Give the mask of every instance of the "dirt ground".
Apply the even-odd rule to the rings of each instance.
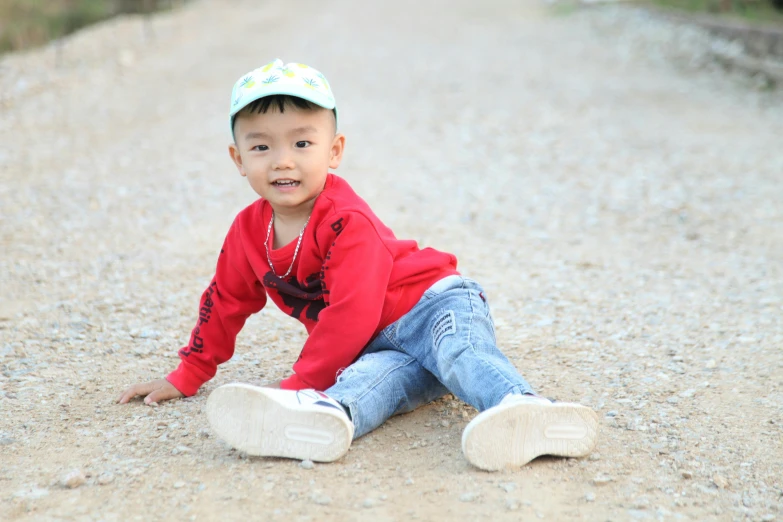
[[[144,23],[123,18],[80,32],[61,45],[0,60],[0,370],[0,520],[298,520],[783,520],[783,112],[780,94],[759,92],[728,74],[684,68],[658,56],[616,12],[553,13],[534,1],[260,2],[248,0],[204,0]],[[495,315],[500,346],[543,395],[582,402],[597,410],[603,423],[597,450],[586,459],[539,459],[520,469],[491,474],[471,468],[460,454],[460,432],[476,412],[450,396],[396,419],[358,441],[341,461],[303,469],[295,460],[246,458],[212,436],[202,410],[210,390],[231,381],[265,383],[286,376],[304,341],[304,330],[272,307],[252,318],[239,336],[236,356],[194,397],[153,407],[114,404],[124,386],[164,375],[176,366],[229,223],[255,195],[229,162],[227,120],[231,85],[239,75],[275,57],[313,64],[328,76],[337,96],[348,151],[339,171],[398,234],[458,255],[462,272],[484,283]]]

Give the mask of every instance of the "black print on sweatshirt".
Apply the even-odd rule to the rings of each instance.
[[[205,294],[202,305],[199,310],[199,317],[197,324],[192,333],[191,342],[187,347],[180,350],[180,355],[187,357],[192,353],[202,353],[204,348],[204,341],[201,335],[201,326],[207,324],[211,318],[212,312],[212,308],[214,304],[212,297],[217,288],[217,283],[213,281],[205,292]]]
[[[269,271],[264,276],[264,286],[268,289],[278,292],[284,304],[292,310],[287,314],[299,320],[303,311],[306,319],[317,322],[320,311],[324,309],[326,305],[323,298],[323,291],[318,273],[312,274],[306,278],[304,286],[301,286],[294,275],[285,280],[281,279]]]

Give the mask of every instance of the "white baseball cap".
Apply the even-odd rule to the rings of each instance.
[[[237,80],[232,91],[230,114],[230,126],[233,137],[233,125],[236,114],[249,104],[261,98],[273,95],[287,95],[304,99],[326,109],[333,110],[337,120],[337,112],[335,100],[326,77],[315,69],[304,64],[296,63],[283,64],[281,59],[276,60],[249,72]]]

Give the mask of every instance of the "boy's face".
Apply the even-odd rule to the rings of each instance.
[[[235,144],[229,145],[229,152],[241,175],[247,177],[251,186],[258,195],[268,200],[276,212],[296,216],[300,212],[309,214],[317,196],[323,189],[329,168],[337,168],[341,161],[345,140],[343,135],[335,133],[335,123],[333,113],[327,109],[310,111],[287,106],[282,114],[274,105],[265,113],[240,113],[235,120]]]

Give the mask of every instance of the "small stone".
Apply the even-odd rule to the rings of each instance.
[[[762,522],[774,522],[775,519],[775,515],[770,513],[771,514],[766,514],[761,518]]]
[[[679,394],[680,397],[685,398],[691,398],[696,393],[696,389],[687,389]]]
[[[597,486],[602,486],[608,484],[614,480],[612,477],[605,475],[597,475],[592,481],[593,484]]]
[[[672,397],[667,398],[667,402],[672,404],[676,404],[680,401],[679,397],[674,396],[670,396]]]
[[[62,477],[61,482],[62,486],[72,489],[76,488],[80,486],[85,483],[86,479],[85,475],[79,470],[73,470],[67,474]]]
[[[314,465],[313,461],[309,460],[303,460],[298,466],[304,469],[313,469]]]
[[[136,58],[133,51],[127,49],[123,49],[119,54],[117,59],[119,64],[124,67],[131,67],[136,63]]]
[[[332,500],[328,495],[323,494],[319,492],[314,492],[310,497],[313,502],[319,505],[327,505],[331,504]]]
[[[405,482],[405,485],[412,485],[414,484],[414,480],[411,478],[407,478]]]
[[[709,369],[713,369],[715,368],[717,364],[715,360],[713,359],[711,359],[707,361],[705,365],[705,368]]]
[[[377,503],[376,502],[373,498],[367,498],[363,501],[362,506],[365,508],[371,508],[375,507]]]
[[[104,472],[99,475],[97,479],[98,484],[102,485],[106,485],[111,483],[114,479],[114,475],[110,472]]]
[[[610,410],[612,411],[608,411],[605,415],[607,417],[616,417],[618,414],[618,412],[614,410]]]
[[[600,460],[601,456],[600,453],[594,452],[587,458],[592,461],[596,461]]]
[[[462,502],[473,502],[478,496],[478,494],[474,492],[468,492],[461,495],[460,494],[459,500]]]
[[[8,437],[0,437],[0,446],[10,445],[16,442],[14,438]]]
[[[692,479],[693,477],[693,473],[689,471],[682,471],[681,474],[682,478],[687,479]]]
[[[440,425],[445,428],[449,428],[450,427],[450,423],[449,421],[444,419],[445,420],[441,420]]]
[[[515,511],[519,510],[521,506],[519,502],[513,499],[507,499],[506,502],[506,509],[510,511]]]
[[[175,489],[179,489],[185,486],[185,482],[183,481],[178,481],[174,483],[173,486]]]
[[[35,487],[28,489],[26,488],[18,491],[13,494],[13,498],[32,499],[37,499],[42,498],[49,495],[49,490],[46,488],[40,488]]]
[[[596,498],[596,497],[595,493],[591,492],[589,492],[585,494],[585,500],[588,502],[594,502]]]
[[[631,508],[633,509],[640,510],[645,510],[650,507],[649,506],[650,503],[648,498],[644,497],[640,497],[636,499],[636,501],[631,504]]]
[[[509,483],[501,483],[500,482],[499,487],[508,493],[509,493],[515,490],[516,486],[516,484],[512,482]]]
[[[716,487],[720,489],[726,489],[728,486],[728,482],[726,478],[720,475],[715,474],[712,479],[712,480]]]

